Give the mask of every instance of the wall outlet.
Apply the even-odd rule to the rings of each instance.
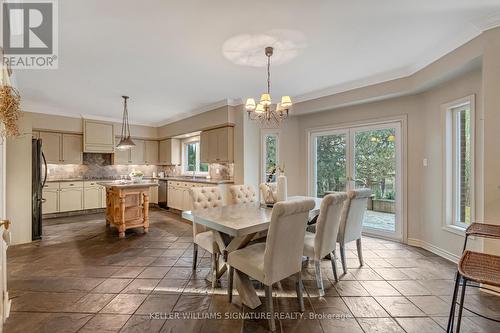
[[[423,166],[426,167],[428,166],[428,160],[429,159],[425,158],[423,160]]]

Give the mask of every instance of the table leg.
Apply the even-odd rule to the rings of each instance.
[[[247,275],[235,269],[234,272],[234,283],[239,295],[241,302],[250,308],[254,309],[261,305],[261,302],[252,283]]]

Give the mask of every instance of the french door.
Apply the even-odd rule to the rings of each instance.
[[[363,229],[364,233],[400,240],[402,239],[402,194],[401,135],[401,122],[392,122],[380,124],[311,132],[310,137],[310,149],[311,155],[309,168],[310,172],[309,177],[310,181],[309,188],[310,195],[321,197],[330,191],[345,191],[362,188],[368,188],[372,190],[372,196],[369,200],[363,223]]]

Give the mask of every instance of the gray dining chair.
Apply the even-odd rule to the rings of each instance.
[[[212,287],[215,288],[217,281],[217,271],[219,264],[220,251],[212,231],[201,225],[197,224],[193,220],[193,258],[192,269],[195,270],[198,256],[198,247],[203,248],[211,254]],[[190,189],[190,195],[192,200],[193,210],[194,212],[207,209],[223,206],[223,199],[221,191],[219,187],[195,187]]]
[[[227,261],[229,268],[228,295],[232,303],[232,294],[234,270],[243,273],[264,284],[267,309],[270,314],[269,327],[272,332],[276,330],[272,297],[272,284],[280,281],[292,275],[296,275],[296,290],[301,311],[305,311],[302,294],[302,287],[301,270],[305,231],[305,227],[310,210],[314,208],[315,202],[311,198],[303,200],[293,200],[276,203],[273,208],[266,243],[256,243],[229,253]]]
[[[362,246],[361,242],[363,222],[367,208],[368,198],[372,195],[372,191],[369,189],[355,189],[347,192],[347,199],[344,204],[340,221],[340,226],[337,241],[340,245],[340,252],[343,271],[346,275],[347,271],[345,249],[345,245],[350,242],[356,240],[357,252],[360,266],[363,266]]]
[[[304,249],[303,255],[314,260],[317,285],[320,296],[324,296],[324,289],[321,270],[321,259],[330,254],[331,263],[335,281],[338,281],[336,265],[336,242],[339,230],[341,213],[344,204],[347,198],[347,193],[337,193],[326,195],[323,199],[320,208],[320,212],[316,224],[316,229],[315,233],[305,232]]]

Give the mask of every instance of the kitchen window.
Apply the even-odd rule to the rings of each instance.
[[[195,173],[196,174],[208,174],[208,164],[200,162],[200,145],[199,141],[188,141],[183,144],[183,169],[184,173],[189,174]]]
[[[444,186],[445,204],[445,220],[448,227],[462,229],[466,228],[474,219],[474,105],[474,98],[471,96],[446,105],[445,111],[445,139],[444,148],[445,182]]]

